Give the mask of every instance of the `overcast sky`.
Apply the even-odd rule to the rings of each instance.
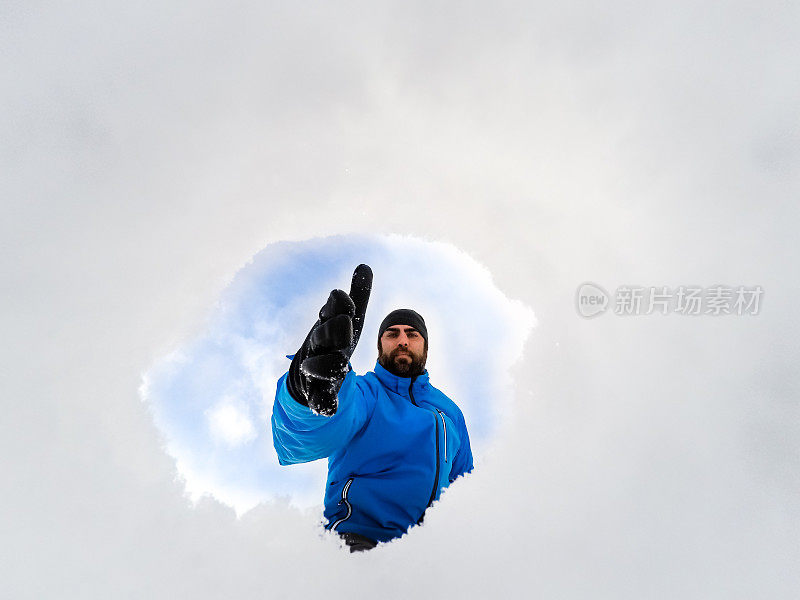
[[[797,242],[800,147],[800,10],[792,3],[444,3],[126,3],[113,1],[65,5],[9,2],[0,11],[0,198],[3,405],[0,592],[12,598],[198,598],[407,597],[679,598],[795,598],[800,590],[800,453]],[[261,251],[283,241],[308,250],[328,235],[384,237],[393,233],[457,249],[488,274],[483,288],[535,313],[537,322],[515,363],[501,367],[512,376],[503,421],[490,435],[476,472],[452,487],[409,536],[365,555],[351,556],[319,532],[320,506],[299,507],[290,494],[268,499],[242,516],[213,496],[193,503],[152,405],[141,400],[142,376],[171,353],[203,337],[236,278]],[[612,292],[620,286],[763,286],[759,315],[696,316],[662,315],[579,317],[575,289],[588,280]],[[291,295],[314,313],[324,300],[326,281]],[[474,359],[497,371],[492,345],[475,349]],[[356,257],[332,255],[334,265]]]

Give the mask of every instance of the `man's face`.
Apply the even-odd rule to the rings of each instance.
[[[393,325],[385,330],[379,341],[379,363],[390,372],[401,377],[410,377],[423,374],[427,357],[427,344],[421,334],[411,326],[405,325]]]

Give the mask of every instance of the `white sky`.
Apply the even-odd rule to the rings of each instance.
[[[354,580],[360,596],[623,598],[791,598],[800,592],[800,545],[797,272],[800,45],[798,7],[789,3],[487,3],[198,4],[140,5],[113,1],[76,6],[10,2],[0,12],[0,240],[3,398],[0,593],[13,598],[352,597]],[[452,489],[409,537],[366,555],[351,557],[318,533],[318,510],[295,508],[286,496],[264,503],[238,521],[233,510],[209,498],[192,505],[148,405],[138,398],[142,372],[199,332],[238,270],[265,246],[336,234],[401,234],[458,247],[487,269],[501,294],[535,309],[538,323],[513,374],[508,420],[487,450],[481,469]],[[574,313],[574,289],[587,280],[603,285],[763,285],[763,313],[753,318],[604,317],[585,321]]]

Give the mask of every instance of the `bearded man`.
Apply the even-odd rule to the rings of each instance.
[[[348,363],[361,334],[372,283],[372,270],[363,263],[354,271],[350,294],[334,289],[299,351],[293,357],[289,370],[278,381],[272,419],[273,440],[281,466],[328,458],[328,475],[324,499],[326,528],[340,534],[353,553],[402,536],[412,525],[421,523],[427,508],[439,497],[442,490],[474,466],[465,420],[459,406],[430,384],[426,365],[428,349],[428,331],[423,317],[409,308],[392,311],[381,323],[378,333],[378,358],[374,370],[359,377]]]

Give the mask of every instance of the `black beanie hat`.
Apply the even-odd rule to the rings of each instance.
[[[380,324],[378,336],[379,341],[385,330],[394,325],[407,325],[417,330],[426,342],[428,341],[428,334],[425,322],[422,316],[412,309],[397,309],[388,314]]]

